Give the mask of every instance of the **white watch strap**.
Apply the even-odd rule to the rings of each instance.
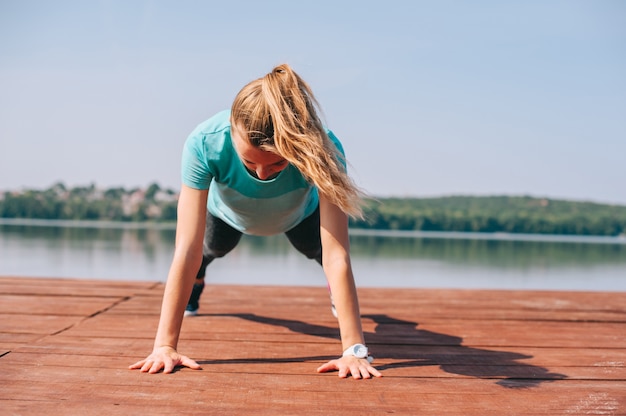
[[[350,355],[355,356],[354,351],[356,347],[362,347],[368,351],[368,355],[365,357],[369,363],[373,363],[374,357],[370,355],[369,356],[369,351],[367,347],[363,344],[358,343],[349,347],[343,352],[342,356],[346,356]]]

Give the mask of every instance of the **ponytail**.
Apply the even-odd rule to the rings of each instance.
[[[316,110],[319,106],[308,84],[285,63],[273,69],[269,74],[248,84],[239,92],[232,106],[231,117],[232,123],[245,131],[251,144],[258,148],[278,154],[299,170],[308,182],[313,184],[321,195],[342,209],[345,213],[354,217],[362,217],[362,193],[345,171],[343,156],[328,136],[317,114]]]

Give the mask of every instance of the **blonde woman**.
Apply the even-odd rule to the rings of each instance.
[[[372,366],[362,331],[358,301],[350,260],[348,236],[348,215],[361,215],[359,190],[347,175],[341,144],[334,135],[323,127],[316,111],[317,104],[310,88],[288,65],[283,64],[273,69],[269,74],[246,85],[237,95],[230,110],[219,113],[197,127],[185,142],[182,160],[182,187],[179,199],[175,251],[165,289],[159,323],[152,354],[129,367],[150,373],[171,373],[176,366],[201,368],[194,360],[177,352],[177,345],[184,315],[195,315],[204,284],[205,269],[213,259],[224,256],[237,245],[242,234],[265,235],[285,233],[296,249],[322,264],[334,302],[333,309],[339,324],[343,354],[318,368],[317,372],[338,371],[339,377],[368,378],[382,375]]]

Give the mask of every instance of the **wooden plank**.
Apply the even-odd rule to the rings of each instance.
[[[534,380],[596,379],[624,381],[626,373],[624,361],[626,354],[625,350],[597,351],[591,355],[589,350],[579,354],[575,351],[564,354],[551,349],[527,351],[511,350],[485,350],[458,346],[454,347],[435,347],[414,349],[406,354],[394,349],[392,357],[382,355],[376,358],[376,366],[384,370],[386,376],[395,377],[470,377],[513,380],[517,379]],[[209,371],[240,373],[244,374],[249,372],[271,374],[279,372],[302,374],[312,374],[318,365],[339,355],[336,346],[331,345],[291,343],[245,343],[229,341],[213,342],[186,342],[181,347],[181,351],[195,359]],[[137,342],[132,340],[92,339],[56,339],[44,347],[32,346],[18,350],[20,355],[13,354],[6,360],[14,363],[15,357],[21,357],[14,367],[24,369],[29,361],[50,366],[61,365],[50,357],[72,357],[63,361],[74,362],[81,367],[97,366],[106,367],[105,362],[115,362],[114,368],[121,369],[147,354],[151,345],[151,341]],[[13,375],[10,370],[2,374],[9,379],[19,379],[19,375]],[[29,372],[28,377],[36,376],[37,372]],[[572,363],[572,356],[578,357],[576,363]],[[303,350],[315,355],[302,355]],[[89,356],[81,356],[88,350]]]
[[[366,340],[373,345],[380,344],[445,345],[515,346],[574,347],[582,345],[592,348],[618,348],[626,345],[626,327],[623,323],[538,321],[468,321],[460,319],[437,320],[433,319],[417,322],[380,315],[373,317],[365,315],[363,321]],[[294,312],[288,320],[277,315],[264,316],[261,307],[258,314],[245,312],[247,306],[241,307],[244,313],[207,315],[186,319],[183,324],[182,338],[210,337],[223,332],[230,334],[265,334],[269,337],[284,334],[300,334],[335,339],[338,333],[336,321],[317,321],[319,315],[330,314],[325,307],[308,320],[304,315],[298,316],[299,312]],[[71,330],[86,336],[98,337],[110,331],[121,336],[131,336],[148,337],[153,336],[158,320],[158,315],[130,315],[121,320],[114,314],[102,314],[84,322]]]
[[[113,296],[111,297],[129,296],[140,294],[160,296],[162,293],[162,284],[155,282],[131,282],[100,280],[90,280],[17,277],[9,278],[2,277],[0,280],[0,293],[16,295],[20,294],[35,295],[66,295],[86,297],[93,296],[100,297]],[[153,290],[157,287],[157,291]]]
[[[31,344],[42,336],[38,334],[26,333],[14,333],[0,332],[0,344],[11,342],[16,342],[28,344]]]
[[[42,337],[42,335],[38,334],[10,333],[0,332],[0,358],[5,354],[9,352],[13,351],[21,346],[32,345],[36,341]]]
[[[412,355],[395,358],[377,356],[375,366],[385,371],[387,377],[474,377],[567,380],[580,379],[626,380],[626,350],[591,351],[582,349],[564,353],[558,350],[499,350],[487,351],[458,347],[431,347],[417,350]],[[187,353],[202,363],[207,371],[230,372],[241,372],[240,364],[246,364],[247,370],[254,369],[255,373],[272,373],[280,369],[281,373],[296,374],[311,374],[318,365],[333,357],[334,350],[316,345],[305,344],[307,349],[327,354],[307,357],[292,351],[303,344],[296,346],[291,350],[277,348],[270,357],[266,350],[265,357],[234,355],[230,352],[243,348],[241,344],[232,341],[217,343],[196,343],[184,346],[182,352]],[[10,368],[4,376],[10,379],[19,379],[24,368],[35,365],[36,371],[29,376],[35,375],[40,367],[65,367],[125,369],[128,365],[143,357],[139,352],[135,357],[127,355],[133,351],[123,353],[112,346],[87,355],[79,354],[79,350],[60,345],[51,348],[49,343],[44,347],[32,347],[19,349],[6,357],[2,365],[14,368],[17,373],[12,375]],[[81,344],[81,340],[67,340],[77,346]],[[260,345],[245,343],[252,348],[261,349]],[[578,357],[576,363],[572,363],[571,355]],[[275,345],[266,347],[270,351]]]
[[[124,298],[111,298],[66,296],[62,295],[56,296],[38,295],[33,299],[33,295],[8,295],[0,294],[0,314],[21,314],[42,315],[51,314],[60,315],[89,316],[113,306],[116,302],[121,302]],[[0,332],[2,329],[2,323],[0,323]]]
[[[509,366],[514,365],[527,366],[586,368],[597,371],[598,378],[602,378],[605,374],[613,372],[622,373],[626,367],[626,349],[588,349],[583,347],[570,349],[552,348],[515,348],[483,349],[458,346],[445,347],[435,346],[424,346],[403,351],[394,348],[376,355],[375,365],[385,365],[395,363],[391,368],[450,365],[484,365]],[[14,352],[5,359],[19,366],[31,360],[46,365],[87,366],[91,356],[98,361],[110,358],[119,359],[123,368],[136,358],[139,359],[148,353],[151,347],[151,339],[141,340],[134,339],[120,340],[105,338],[93,340],[94,344],[101,345],[100,349],[85,349],[85,339],[61,336],[46,340],[45,345],[33,344]],[[230,351],[238,349],[243,344],[239,341],[231,339],[210,342],[202,341],[186,341],[180,346],[197,360],[218,354],[222,351]],[[297,342],[297,346],[305,346],[309,349],[314,348],[330,358],[337,353],[335,345],[326,346],[319,343]],[[283,341],[276,341],[272,347],[284,362],[298,362],[300,354],[289,355],[282,345]],[[251,357],[248,361],[262,363],[262,359]],[[245,345],[256,345],[250,343],[246,340]]]
[[[360,289],[362,311],[364,315],[375,315],[383,311],[389,314],[404,314],[408,311],[418,317],[459,318],[474,320],[487,319],[491,320],[594,321],[617,322],[626,322],[626,294],[618,293],[614,294],[598,292],[555,292],[520,292],[480,291],[481,297],[471,292],[456,290],[447,290],[444,297],[438,292],[431,290],[408,291],[393,289]],[[328,304],[328,291],[324,288],[283,288],[256,286],[244,291],[238,290],[238,286],[208,285],[201,301],[201,313],[234,312],[241,311],[241,305],[245,305],[251,310],[267,307],[267,300],[271,298],[273,311],[281,315],[298,311],[309,314],[314,309]],[[114,313],[125,313],[134,312],[143,313],[158,312],[160,305],[160,299],[154,299],[147,309],[137,310],[138,302],[129,302],[119,306]],[[158,298],[163,291],[155,288]],[[143,308],[148,304],[141,303]]]
[[[100,414],[117,406],[126,410],[142,407],[152,413],[166,410],[175,414],[202,413],[233,414],[248,412],[259,414],[335,414],[338,410],[343,414],[383,413],[444,415],[473,414],[487,415],[620,414],[626,402],[626,394],[621,386],[613,382],[572,381],[565,383],[547,383],[541,386],[541,391],[523,385],[504,387],[487,380],[385,378],[367,381],[340,380],[331,375],[319,376],[260,375],[252,374],[242,378],[226,374],[188,371],[166,376],[104,371],[95,374],[100,379],[111,380],[105,384],[98,383],[91,374],[68,382],[62,377],[51,390],[50,385],[18,381],[7,386],[7,391],[17,402],[31,400],[30,414],[50,408],[50,404],[70,405],[69,409],[83,409],[88,414]],[[52,405],[57,412],[62,409]]]
[[[81,316],[61,315],[63,316],[53,315],[36,315],[14,314],[0,314],[0,332],[7,334],[51,334],[68,329],[85,318]]]

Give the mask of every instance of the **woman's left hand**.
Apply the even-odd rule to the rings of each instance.
[[[382,374],[371,365],[366,358],[358,358],[349,354],[348,356],[344,356],[338,359],[332,360],[318,368],[316,372],[320,373],[338,370],[338,376],[341,378],[347,378],[350,374],[355,379],[368,379],[372,376],[378,377],[382,377]]]

